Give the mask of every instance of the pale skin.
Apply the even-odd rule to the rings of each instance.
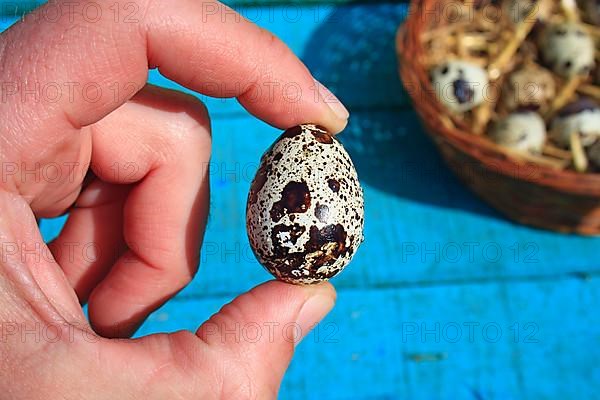
[[[134,20],[113,14],[115,5],[129,11],[132,0],[93,3],[104,10],[100,20],[85,18],[80,10],[67,5],[59,19],[41,9],[0,35],[0,81],[4,83],[0,105],[0,156],[4,166],[0,186],[0,234],[2,246],[0,269],[0,390],[9,399],[274,399],[297,343],[281,327],[293,322],[304,335],[331,310],[336,293],[330,284],[302,287],[270,281],[235,299],[195,331],[154,335],[134,340],[128,339],[147,316],[188,284],[196,272],[209,205],[208,163],[212,146],[208,111],[196,97],[146,85],[148,69],[156,67],[169,78],[197,92],[216,97],[235,97],[253,115],[283,130],[301,123],[317,123],[338,134],[346,125],[349,113],[322,87],[315,97],[315,83],[309,71],[280,40],[216,2],[189,0],[137,0]],[[35,218],[59,216],[70,209],[70,217],[61,235],[47,246],[43,243]],[[224,332],[237,326],[264,326],[259,340],[248,341]],[[291,82],[304,93],[292,102],[282,89]],[[101,250],[92,257],[77,248],[91,242]],[[46,91],[23,96],[24,89],[36,89],[35,82]],[[123,173],[115,173],[115,165],[136,167]],[[82,315],[81,304],[89,305],[89,321]],[[69,2],[57,1],[50,6],[64,6]],[[53,87],[63,92],[59,99],[55,94]]]

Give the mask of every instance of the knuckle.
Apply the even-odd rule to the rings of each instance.
[[[234,328],[238,321],[242,320],[244,313],[240,306],[236,302],[232,302],[223,306],[218,313],[214,315],[210,318],[208,322],[214,325],[221,331]],[[234,337],[223,337],[222,340],[229,339],[237,339]]]

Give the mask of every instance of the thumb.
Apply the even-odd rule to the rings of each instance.
[[[221,349],[229,354],[235,364],[243,369],[243,382],[231,382],[233,392],[239,393],[240,389],[249,393],[258,394],[257,398],[275,398],[284,374],[293,356],[295,345],[306,336],[315,325],[332,309],[335,302],[336,294],[332,285],[328,283],[311,286],[296,286],[277,281],[272,281],[261,285],[235,299],[224,307],[199,328],[197,335],[212,347]],[[225,387],[224,394],[229,391]]]

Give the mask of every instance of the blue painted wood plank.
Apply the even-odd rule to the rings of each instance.
[[[517,278],[551,277],[576,273],[598,273],[597,252],[600,247],[600,239],[556,234],[513,224],[497,214],[471,193],[447,170],[433,145],[421,130],[416,116],[410,112],[371,112],[354,112],[349,128],[341,137],[352,156],[365,189],[366,219],[365,241],[349,268],[334,281],[340,287],[368,288],[464,281],[510,280]],[[198,277],[182,294],[193,297],[225,293],[237,293],[269,277],[256,262],[249,247],[245,232],[245,205],[247,193],[261,154],[277,136],[278,131],[249,117],[213,120],[213,155],[211,166],[212,207]],[[44,233],[50,237],[57,226],[48,227],[43,223]]]
[[[539,282],[490,283],[386,290],[340,290],[335,311],[299,347],[282,387],[281,399],[484,399],[488,400],[594,398],[600,381],[600,367],[596,361],[600,355],[600,314],[591,311],[600,304],[600,279],[584,280],[573,278]],[[172,301],[151,317],[138,334],[186,329],[193,330],[231,298],[226,296],[194,300]]]

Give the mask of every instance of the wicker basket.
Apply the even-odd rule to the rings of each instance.
[[[437,0],[413,0],[411,6],[411,11],[404,25],[400,27],[396,40],[401,78],[428,132],[433,139],[450,168],[477,194],[499,211],[517,222],[556,231],[589,235],[600,235],[600,174],[583,174],[568,170],[561,170],[509,152],[482,136],[469,132],[469,127],[450,121],[442,105],[437,101],[425,67],[425,50],[420,36],[433,23],[428,19],[434,16],[426,11],[433,9]]]

